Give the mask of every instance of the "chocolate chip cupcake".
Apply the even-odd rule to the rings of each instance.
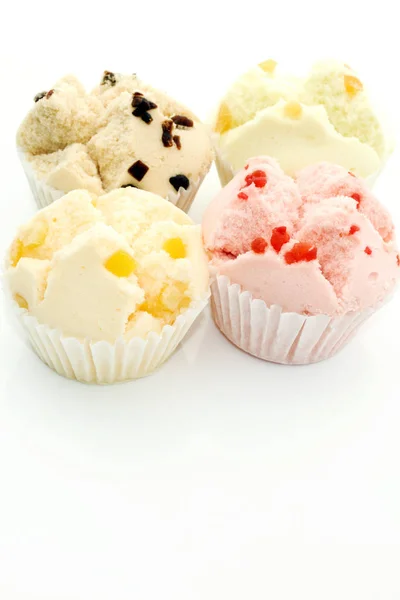
[[[125,76],[105,71],[101,82],[91,93],[87,93],[76,77],[68,76],[58,81],[50,91],[36,94],[32,108],[18,130],[17,143],[24,168],[39,207],[45,206],[73,189],[85,189],[98,195],[122,187],[131,186],[158,194],[184,210],[188,210],[200,184],[209,169],[213,158],[208,130],[192,112],[162,92],[143,83],[134,75]]]

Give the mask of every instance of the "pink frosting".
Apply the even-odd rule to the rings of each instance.
[[[323,199],[327,199],[339,196],[351,197],[357,193],[360,197],[359,211],[367,217],[385,241],[391,241],[394,236],[394,228],[392,220],[387,210],[380,204],[362,179],[356,177],[341,166],[325,162],[321,162],[307,167],[300,171],[297,175],[297,184],[304,202],[309,203],[318,203]]]
[[[236,256],[250,250],[251,242],[259,236],[269,240],[271,236],[273,228],[284,225],[291,231],[292,225],[297,219],[299,209],[301,205],[301,198],[299,190],[292,178],[284,174],[275,160],[268,158],[256,158],[249,161],[249,168],[243,170],[223,188],[218,196],[209,206],[205,214],[203,222],[203,234],[206,247],[215,251],[222,250],[226,253],[231,253]],[[245,178],[251,173],[261,168],[267,175],[267,185],[262,189],[258,188],[253,184],[246,186]],[[238,194],[245,185],[243,192],[249,197],[246,201],[238,198]]]
[[[363,181],[351,175],[341,167],[327,163],[321,163],[302,170],[295,181],[283,173],[276,161],[266,157],[249,159],[247,166],[218,194],[206,211],[203,221],[203,238],[215,274],[223,275],[269,305],[279,304],[284,311],[311,314],[339,315],[375,306],[391,292],[400,274],[399,261],[394,239],[393,225],[390,216],[366,187]],[[307,244],[313,253],[309,261],[290,262],[286,255],[299,242]],[[290,240],[277,251],[271,243],[271,237],[275,227],[286,227]],[[265,172],[266,183],[249,183],[252,174],[257,171]],[[256,251],[252,251],[252,242],[258,238],[264,239],[265,251],[253,245]]]

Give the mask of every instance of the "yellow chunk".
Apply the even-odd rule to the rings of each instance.
[[[48,227],[47,223],[43,221],[35,224],[35,227],[23,233],[22,239],[16,239],[13,244],[11,249],[10,258],[12,266],[15,267],[21,258],[25,257],[30,258],[37,258],[36,250],[43,245],[46,239],[48,231]]]
[[[25,248],[28,253],[33,251],[44,243],[46,239],[48,232],[48,226],[46,221],[35,222],[33,229],[25,232],[21,240]]]
[[[16,267],[20,259],[22,258],[23,254],[23,245],[21,241],[22,240],[16,239],[13,243],[11,248],[10,255],[10,260],[12,267]]]
[[[113,254],[108,258],[104,264],[105,268],[114,275],[118,277],[128,277],[132,274],[136,267],[136,263],[134,259],[126,251],[120,250]]]
[[[363,89],[363,85],[361,81],[356,77],[352,75],[346,75],[345,73],[344,78],[344,84],[347,94],[351,97],[353,97],[359,92]]]
[[[187,295],[187,284],[180,282],[169,282],[163,286],[157,295],[147,297],[138,310],[146,312],[157,318],[161,319],[166,323],[172,323],[178,314],[183,310],[187,309],[191,302],[191,298]]]
[[[18,294],[15,294],[14,296],[14,300],[16,301],[20,308],[24,309],[29,310],[28,302],[25,299],[25,298]]]
[[[268,60],[262,62],[258,65],[264,72],[272,74],[274,72],[277,65],[277,62],[272,59],[268,59]]]
[[[228,107],[225,103],[222,103],[219,111],[215,127],[215,132],[222,134],[224,133],[233,127],[233,122],[232,115]]]
[[[289,118],[294,119],[298,119],[301,117],[302,113],[302,107],[300,103],[293,101],[287,103],[284,108],[284,115]]]
[[[186,293],[187,291],[187,285],[183,283],[179,282],[175,282],[174,284],[166,286],[161,293],[161,298],[164,305],[166,309],[172,312],[179,312],[190,305],[191,299]]]
[[[151,299],[144,300],[146,301],[141,304],[138,310],[146,312],[157,318],[163,318],[165,311],[166,313],[166,308],[163,303],[160,295]]]
[[[170,238],[164,243],[163,248],[173,259],[178,259],[186,257],[186,249],[182,239],[178,238]]]

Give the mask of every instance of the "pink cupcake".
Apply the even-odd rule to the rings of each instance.
[[[203,219],[203,238],[209,255],[212,274],[212,312],[217,326],[228,339],[243,350],[265,360],[288,364],[308,364],[328,358],[342,348],[363,321],[382,305],[393,290],[400,273],[398,252],[395,244],[393,223],[390,216],[369,190],[364,182],[342,167],[327,163],[321,163],[304,168],[295,179],[286,175],[275,160],[263,157],[250,159],[246,165],[220,193],[209,206]]]

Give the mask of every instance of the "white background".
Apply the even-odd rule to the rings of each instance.
[[[215,329],[207,313],[169,363],[149,379],[111,387],[89,387],[60,378],[45,367],[22,343],[3,314],[0,341],[0,600],[400,600],[400,480],[399,296],[374,317],[341,354],[325,363],[307,367],[283,367],[261,362],[236,350]],[[1,38],[0,151],[1,178],[0,249],[3,253],[17,225],[33,214],[35,206],[14,150],[15,131],[36,93],[49,87],[59,76],[73,71],[89,85],[96,83],[104,69],[133,73],[170,92],[205,118],[230,81],[250,65],[271,57],[289,64],[305,65],[322,57],[338,57],[353,66],[370,85],[384,105],[395,134],[399,132],[399,29],[394,0],[372,3],[355,1],[225,2],[54,2],[20,0],[3,7]],[[400,154],[397,150],[375,190],[389,208],[400,228],[400,201],[397,177]],[[190,214],[196,221],[219,186],[214,169],[202,188]]]

